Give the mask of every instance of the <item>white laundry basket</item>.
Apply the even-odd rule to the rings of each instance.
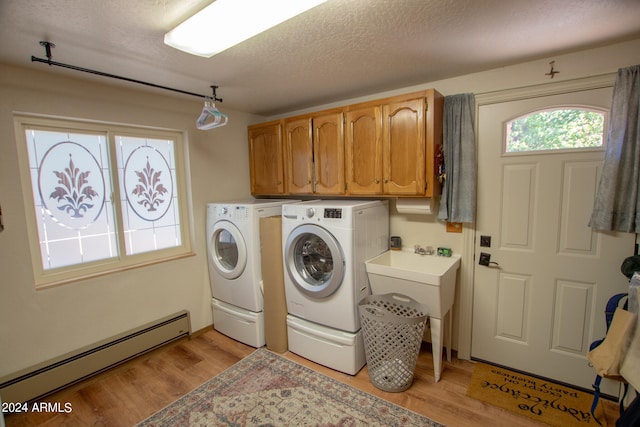
[[[359,310],[365,347],[365,352],[370,380],[376,387],[385,391],[394,392],[404,391],[410,387],[413,381],[415,368],[421,344],[428,313],[426,307],[409,297],[401,294],[392,293],[380,295],[372,295],[365,298],[359,303]]]

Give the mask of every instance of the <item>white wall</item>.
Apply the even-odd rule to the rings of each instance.
[[[204,238],[206,202],[249,196],[249,182],[246,125],[268,119],[230,111],[230,123],[225,127],[205,132],[195,130],[194,122],[202,107],[201,100],[189,100],[106,86],[104,80],[80,81],[75,73],[69,78],[57,77],[46,70],[0,65],[0,199],[6,228],[0,235],[0,377],[92,343],[182,309],[190,310],[194,331],[212,323]],[[188,131],[190,172],[193,206],[194,257],[168,262],[38,291],[34,289],[26,230],[24,199],[19,181],[16,146],[12,117],[14,111],[172,128]],[[549,60],[556,60],[556,81],[614,72],[619,68],[640,63],[640,39],[634,41],[572,54],[555,56],[528,63],[392,91],[313,108],[313,110],[432,87],[445,95],[467,92],[479,93],[548,83]],[[448,246],[460,253],[465,245],[461,234],[446,233],[444,225],[431,216],[406,216],[396,214],[392,204],[391,233],[402,236],[406,246],[415,243]]]
[[[134,85],[130,90],[106,86],[104,80],[85,81],[77,72],[69,77],[59,77],[45,67],[17,68],[0,64],[0,200],[5,228],[0,234],[0,355],[0,377],[74,350],[183,309],[190,311],[193,331],[211,325],[212,319],[205,249],[205,203],[213,201],[250,197],[246,127],[255,118],[247,114],[225,110],[231,117],[227,126],[202,132],[194,127],[203,105],[202,99],[184,97],[178,98],[141,91]],[[187,131],[192,201],[193,248],[195,256],[35,291],[26,229],[24,199],[31,196],[22,194],[17,161],[17,153],[12,117],[14,111],[168,128]]]

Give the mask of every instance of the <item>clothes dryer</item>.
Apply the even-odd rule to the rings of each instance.
[[[295,200],[251,199],[207,204],[206,227],[209,275],[212,295],[212,306],[215,329],[235,339],[255,347],[264,346],[264,326],[261,261],[260,252],[260,217],[281,216],[281,205],[296,202]]]
[[[388,201],[342,200],[316,200],[282,206],[283,258],[285,273],[285,290],[288,318],[289,349],[295,353],[335,369],[354,375],[365,363],[357,304],[370,293],[364,261],[388,250],[389,234]],[[339,363],[327,355],[336,353],[336,348],[343,348]]]

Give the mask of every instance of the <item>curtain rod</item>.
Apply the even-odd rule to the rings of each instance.
[[[45,63],[51,66],[56,66],[92,74],[126,81],[171,91],[202,98],[207,98],[207,96],[196,93],[173,88],[152,83],[116,75],[77,66],[52,61],[51,48],[55,47],[55,44],[45,41],[41,41],[40,44],[45,47],[47,59],[42,59],[31,55],[31,61],[36,62]],[[218,101],[223,101],[220,99],[215,99]]]

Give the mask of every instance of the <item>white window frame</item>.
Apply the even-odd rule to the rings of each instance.
[[[190,196],[188,181],[188,162],[186,137],[184,132],[174,130],[52,117],[15,113],[14,118],[14,129],[16,137],[21,184],[23,192],[28,236],[36,290],[157,263],[193,256],[192,239]],[[106,135],[109,153],[109,167],[112,189],[111,201],[115,207],[115,221],[117,229],[118,255],[114,258],[49,269],[43,267],[34,199],[26,134],[26,130],[31,128],[63,132],[84,133],[98,133]],[[125,249],[125,238],[122,223],[122,211],[120,189],[116,159],[116,136],[171,140],[174,144],[177,200],[180,223],[181,244],[174,247],[131,255],[127,255]]]

